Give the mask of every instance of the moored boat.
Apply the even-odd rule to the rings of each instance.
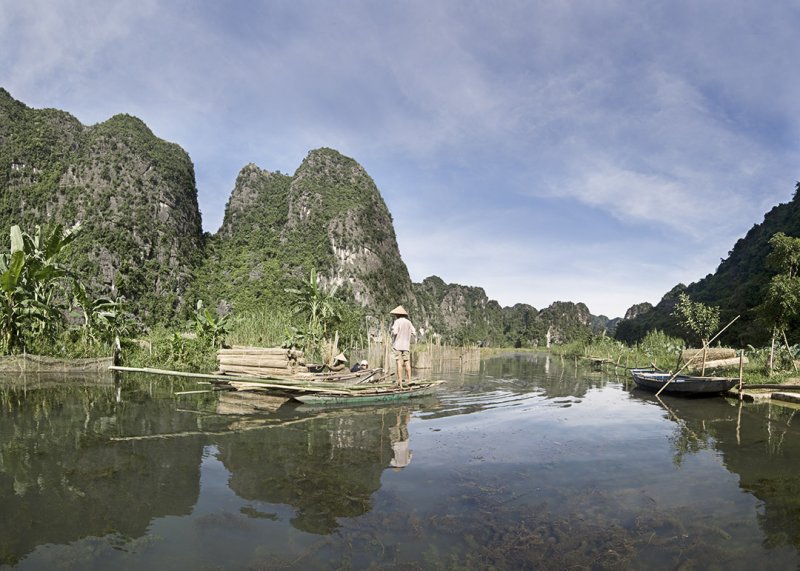
[[[396,386],[388,387],[378,387],[355,391],[345,394],[341,392],[329,393],[318,392],[314,393],[294,394],[294,399],[305,404],[325,405],[371,403],[401,400],[431,394],[441,384],[445,382],[442,380],[413,383],[402,388]]]
[[[739,382],[738,378],[718,377],[707,377],[683,375],[674,375],[670,373],[652,368],[635,368],[630,370],[633,380],[639,388],[653,392],[661,391],[675,395],[689,396],[694,395],[712,395],[727,392],[736,386]]]

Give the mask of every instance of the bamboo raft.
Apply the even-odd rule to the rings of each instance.
[[[180,372],[160,369],[111,366],[110,370],[120,372],[138,372],[150,374],[197,378],[210,382],[215,391],[257,392],[263,395],[269,395],[284,401],[291,399],[300,400],[311,395],[319,395],[321,399],[310,399],[316,403],[351,402],[395,400],[430,392],[443,381],[419,381],[410,383],[402,388],[392,381],[393,374],[386,374],[382,368],[361,370],[354,372],[347,370],[339,372],[312,373],[304,363],[302,352],[290,349],[276,348],[235,347],[218,351],[219,371],[212,374]],[[187,391],[180,394],[188,394],[198,391]]]
[[[353,372],[347,369],[341,371],[315,372],[311,369],[320,367],[305,363],[302,351],[277,347],[273,348],[235,346],[231,348],[220,349],[217,353],[219,374],[245,376],[260,379],[273,379],[354,384],[384,382],[391,376],[381,368],[365,369]]]

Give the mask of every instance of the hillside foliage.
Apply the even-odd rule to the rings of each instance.
[[[62,224],[65,228],[81,222],[82,230],[64,262],[85,277],[85,286],[92,295],[110,295],[112,291],[127,298],[137,319],[144,324],[171,321],[176,317],[194,273],[202,258],[203,239],[192,164],[187,154],[179,146],[159,140],[140,119],[127,115],[118,115],[100,124],[86,128],[66,112],[50,109],[34,110],[13,99],[7,91],[0,89],[0,228],[18,225],[27,229],[46,222]]]
[[[657,329],[678,337],[683,333],[672,315],[680,293],[684,292],[692,301],[718,307],[720,311],[720,323],[725,324],[740,316],[736,321],[720,338],[721,343],[735,347],[762,346],[768,343],[772,334],[772,327],[758,308],[763,302],[771,281],[778,271],[767,262],[773,249],[769,241],[777,234],[782,233],[788,236],[800,236],[800,183],[796,183],[794,198],[789,202],[775,206],[766,214],[762,222],[753,226],[743,238],[739,239],[715,272],[688,286],[679,284],[664,296],[655,307],[632,318],[621,321],[616,328],[616,338],[630,343],[642,339],[648,331]],[[800,321],[793,319],[785,327],[790,340],[800,338]]]

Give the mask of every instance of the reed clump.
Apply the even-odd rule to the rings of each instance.
[[[660,368],[673,371],[680,369],[686,372],[695,374],[702,370],[702,349],[689,348],[683,339],[669,336],[657,330],[652,330],[638,343],[629,346],[617,340],[606,337],[554,346],[549,350],[555,354],[574,358],[587,364],[609,365],[623,369],[656,365]],[[800,349],[795,347],[757,348],[748,345],[745,349],[728,348],[719,346],[705,348],[706,369],[704,375],[738,377],[740,356],[742,360],[744,382],[752,384],[770,383],[779,384],[800,380]]]

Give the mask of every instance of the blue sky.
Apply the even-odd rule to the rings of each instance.
[[[400,250],[414,282],[436,274],[449,283],[479,286],[504,306],[524,301],[540,309],[555,301],[583,301],[595,315],[620,316],[634,303],[658,301],[674,284],[695,282],[714,270],[736,241],[774,205],[790,200],[800,174],[800,73],[800,5],[795,1],[685,0],[663,1],[384,1],[62,0],[0,0],[0,85],[29,107],[64,109],[89,126],[122,112],[142,118],[158,136],[183,146],[195,164],[199,201],[206,231],[217,231],[238,171],[251,161],[264,169],[292,174],[312,148],[332,147],[362,164],[377,184],[393,216]]]

